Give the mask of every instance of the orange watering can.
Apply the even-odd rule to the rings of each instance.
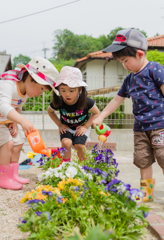
[[[27,134],[27,138],[33,151],[37,153],[40,153],[48,156],[49,158],[51,155],[51,149],[46,149],[44,142],[38,130],[34,130],[36,131],[29,133],[31,134]]]

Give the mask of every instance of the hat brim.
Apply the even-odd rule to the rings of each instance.
[[[52,88],[52,90],[56,92],[56,89],[50,84],[41,78],[36,74],[28,69],[26,66],[27,65],[21,64],[17,64],[16,66],[21,69],[24,68],[28,71],[31,76],[38,84],[45,85],[45,86],[48,85]]]
[[[111,45],[101,51],[105,53],[108,52],[116,52],[121,50],[127,47],[127,45],[113,44]]]
[[[80,81],[80,84],[75,85],[71,85],[70,83],[70,79],[68,82],[67,79],[63,80],[58,80],[56,84],[55,88],[58,89],[58,86],[62,84],[65,84],[71,88],[81,87],[85,87],[88,86],[84,81]]]

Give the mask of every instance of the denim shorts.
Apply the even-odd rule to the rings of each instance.
[[[66,132],[60,135],[61,142],[63,138],[67,138],[72,140],[72,144],[75,145],[76,144],[80,144],[85,145],[86,139],[87,141],[87,136],[85,135],[81,136],[77,136],[74,134],[68,131],[66,131]]]
[[[137,167],[142,169],[146,168],[150,166],[156,161],[157,161],[161,168],[164,169],[164,128],[160,129],[154,130],[149,131],[141,132],[137,132],[139,131],[134,132],[134,163]]]

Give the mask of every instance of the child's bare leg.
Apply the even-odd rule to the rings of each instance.
[[[0,165],[9,165],[10,163],[11,158],[12,154],[13,147],[14,145],[13,140],[10,141],[6,143],[0,147]]]
[[[140,169],[141,179],[143,180],[148,179],[152,179],[153,175],[153,172],[152,165],[150,166],[149,167],[144,169]]]
[[[70,159],[71,158],[71,154],[72,140],[68,138],[63,138],[61,142],[62,143],[62,147],[66,149],[67,151],[64,152],[64,159]]]
[[[164,175],[164,169],[162,169],[163,173]]]
[[[74,146],[77,151],[77,155],[78,155],[80,161],[84,160],[85,158],[85,148],[86,150],[85,145],[81,144],[75,144]]]
[[[21,150],[23,146],[23,144],[18,145],[14,146],[12,151],[11,162],[16,162],[16,164],[19,160]]]

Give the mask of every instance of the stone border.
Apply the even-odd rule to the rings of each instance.
[[[149,225],[152,229],[153,230],[155,231],[161,240],[164,240],[164,219],[163,219],[159,216],[155,214],[151,209],[149,212],[149,214],[146,218],[147,221]]]

